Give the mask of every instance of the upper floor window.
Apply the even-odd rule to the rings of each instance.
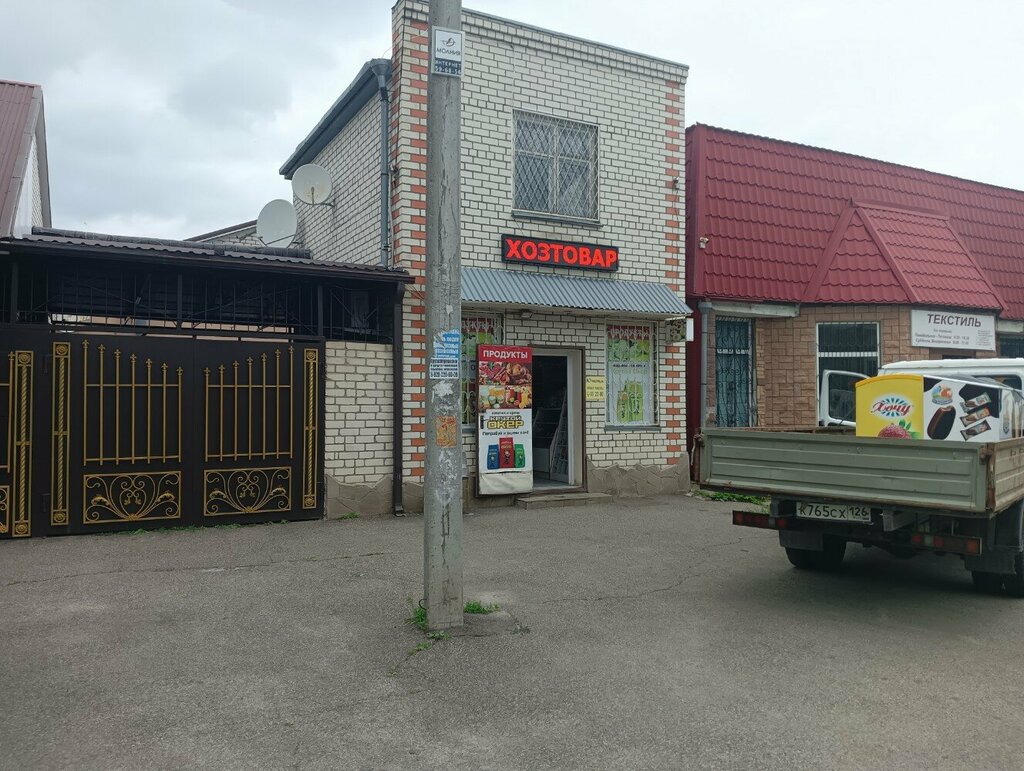
[[[544,116],[516,110],[514,116],[514,210],[588,220],[597,220],[597,126],[590,124]]]

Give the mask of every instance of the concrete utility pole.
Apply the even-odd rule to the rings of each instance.
[[[461,22],[461,0],[430,0],[429,17],[430,70],[428,75],[426,269],[426,332],[429,358],[427,378],[424,561],[424,587],[427,626],[431,629],[443,629],[463,625],[463,599],[461,453],[459,363],[461,341],[460,240],[460,150],[462,45]]]

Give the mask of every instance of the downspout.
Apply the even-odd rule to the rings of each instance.
[[[392,507],[394,516],[404,516],[403,485],[403,451],[404,447],[403,412],[403,337],[404,321],[403,306],[405,285],[397,282],[393,301],[392,342]],[[380,267],[391,267],[390,210],[390,100],[389,87],[390,67],[385,65],[375,68],[380,104]]]
[[[701,317],[701,360],[700,383],[700,426],[702,433],[706,427],[707,419],[707,404],[709,329],[709,316],[713,309],[712,304],[703,300],[698,306]]]
[[[380,258],[380,266],[389,267],[390,239],[390,165],[389,134],[389,101],[388,78],[389,74],[386,68],[381,67],[376,69],[380,102]]]
[[[392,376],[393,382],[392,396],[393,408],[392,462],[393,466],[392,493],[393,511],[394,516],[404,516],[403,489],[403,324],[403,305],[405,285],[399,282],[396,286],[393,313]]]

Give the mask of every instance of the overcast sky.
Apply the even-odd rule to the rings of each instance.
[[[391,0],[7,0],[1,13],[7,33],[0,44],[0,78],[40,83],[44,88],[54,226],[150,236],[185,237],[254,218],[267,199],[291,196],[277,169],[369,58],[389,55]],[[1024,126],[1024,59],[1019,49],[1024,22],[1024,3],[1011,1],[869,0],[842,3],[829,0],[586,0],[465,0],[466,7],[689,64],[685,123],[699,122],[860,154],[1020,189],[1024,187],[1024,153],[1019,149]]]

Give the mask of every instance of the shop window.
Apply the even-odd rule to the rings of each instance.
[[[519,212],[544,214],[577,219],[597,220],[597,126],[520,111],[514,111],[514,209]]]
[[[879,336],[877,323],[819,323],[817,327],[818,392],[821,390],[822,376],[825,371],[841,371],[872,377],[878,373],[879,361]],[[855,384],[859,378],[853,377],[835,377],[830,381],[829,392],[826,397],[829,415],[852,419],[855,401]],[[819,404],[819,413],[823,405]]]
[[[477,413],[478,386],[477,347],[481,344],[497,344],[501,342],[501,331],[500,320],[494,316],[465,316],[462,320],[461,377],[461,421],[464,427],[474,427]]]
[[[1001,336],[998,338],[999,346],[999,356],[1005,358],[1024,358],[1024,337],[1017,337]]]
[[[878,327],[877,323],[819,323],[817,329],[818,351],[818,377],[826,370],[842,370],[873,376],[877,374],[879,364]]]
[[[654,356],[654,336],[652,326],[644,324],[609,324],[607,328],[607,423],[613,426],[648,426],[654,424],[655,407]]]

